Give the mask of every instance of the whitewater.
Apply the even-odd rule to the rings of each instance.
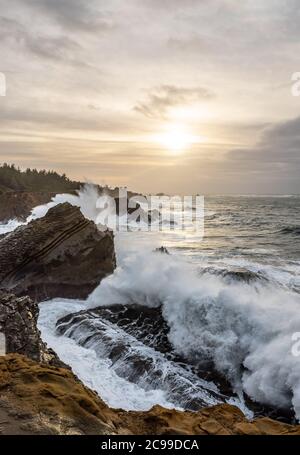
[[[39,325],[43,338],[74,371],[85,384],[96,391],[111,406],[126,409],[148,409],[155,404],[180,408],[185,407],[171,395],[168,383],[170,371],[176,378],[176,384],[183,379],[186,388],[195,383],[194,396],[198,394],[210,405],[218,402],[218,387],[212,382],[195,378],[194,373],[178,365],[110,323],[96,329],[105,331],[106,339],[121,340],[153,364],[166,380],[151,384],[144,376],[132,381],[129,374],[121,373],[120,368],[126,368],[126,358],[114,365],[106,351],[95,344],[87,346],[82,327],[75,336],[59,335],[56,329],[57,320],[68,314],[118,304],[127,306],[140,305],[150,308],[161,308],[162,315],[169,328],[168,338],[173,350],[192,367],[210,364],[231,383],[236,395],[226,400],[239,406],[250,416],[242,394],[247,394],[253,401],[286,410],[292,409],[300,419],[300,357],[294,356],[295,333],[300,332],[300,294],[299,197],[214,196],[206,198],[205,235],[203,240],[190,233],[170,231],[153,233],[143,232],[115,233],[117,267],[114,274],[103,280],[86,301],[56,299],[40,305]],[[77,195],[56,195],[49,204],[35,208],[25,223],[45,215],[51,206],[67,201],[79,207],[86,218],[95,220],[97,216],[96,202],[99,196],[95,187],[88,185]],[[0,234],[13,230],[21,224],[12,219],[7,225],[0,225]],[[153,252],[162,245],[168,248],[169,255]]]

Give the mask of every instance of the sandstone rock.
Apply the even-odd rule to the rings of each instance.
[[[227,404],[221,404],[211,407],[202,409],[198,412],[181,411],[164,409],[160,406],[156,406],[147,412],[131,412],[127,413],[120,411],[119,415],[123,417],[123,424],[134,434],[158,434],[163,435],[167,434],[180,435],[218,435],[267,434],[290,435],[295,434],[300,435],[300,425],[289,425],[274,421],[268,418],[261,418],[250,421],[247,420],[241,410],[234,406]]]
[[[100,400],[98,396],[88,389],[68,370],[37,363],[25,357],[18,355],[8,355],[0,358],[0,388],[1,392],[0,407],[0,412],[5,410],[9,423],[13,420],[17,429],[21,421],[23,432],[26,424],[27,434],[114,434],[116,430],[113,422],[118,419],[117,414],[112,411]],[[7,434],[4,424],[3,434]]]
[[[128,412],[109,408],[95,393],[88,389],[75,377],[71,371],[37,363],[17,354],[0,357],[0,388],[1,392],[0,407],[0,415],[5,415],[7,421],[2,428],[3,434],[75,434],[109,434],[123,435],[127,434],[164,435],[203,435],[218,434],[228,435],[257,434],[300,435],[300,426],[284,424],[265,418],[248,421],[239,409],[228,404],[224,404],[204,409],[198,412],[184,412],[175,410],[165,409],[160,406],[156,406],[149,411],[141,412]]]
[[[0,332],[4,334],[5,338],[5,349],[6,353],[16,353],[23,354],[36,361],[40,362],[44,362],[58,366],[65,365],[59,360],[57,356],[52,350],[47,348],[46,344],[41,340],[40,332],[37,327],[37,322],[39,311],[37,303],[33,302],[29,297],[17,297],[11,294],[0,293]]]
[[[17,219],[20,221],[25,221],[30,214],[33,208],[39,205],[45,204],[51,201],[52,197],[54,197],[56,193],[42,192],[15,192],[11,191],[0,195],[0,222],[4,223],[12,219]]]
[[[20,227],[0,240],[0,287],[17,295],[28,295],[39,301],[56,297],[75,298],[86,298],[105,276],[112,273],[115,267],[115,256],[113,234],[109,229],[101,233],[93,222],[85,219],[78,208],[66,203],[51,208],[45,217],[31,222],[27,225]]]

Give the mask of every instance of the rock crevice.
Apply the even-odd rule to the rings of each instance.
[[[5,351],[7,354],[12,353],[16,353],[25,355],[29,358],[36,361],[58,366],[65,366],[51,349],[48,349],[46,344],[42,341],[40,333],[37,327],[37,322],[39,311],[38,305],[28,297],[17,297],[12,294],[5,293],[0,291],[0,332],[4,334],[5,342]]]

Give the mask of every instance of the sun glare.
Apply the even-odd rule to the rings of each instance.
[[[186,128],[181,125],[173,125],[168,127],[167,127],[165,131],[160,135],[159,135],[157,139],[159,143],[172,153],[177,153],[175,154],[183,153],[194,143],[199,141],[199,139],[189,133]]]

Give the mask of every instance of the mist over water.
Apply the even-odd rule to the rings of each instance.
[[[170,394],[167,387],[156,388],[149,382],[125,379],[105,351],[100,353],[96,343],[90,346],[79,345],[83,334],[79,329],[71,336],[59,336],[55,331],[55,323],[62,316],[82,310],[117,304],[129,305],[141,305],[151,308],[161,307],[162,315],[169,328],[168,338],[173,350],[193,367],[212,363],[217,371],[229,380],[239,397],[236,402],[245,410],[241,392],[246,392],[254,401],[285,409],[293,408],[300,418],[300,358],[292,355],[293,333],[300,332],[300,224],[299,197],[292,196],[282,197],[234,197],[216,196],[206,198],[205,237],[200,242],[197,233],[169,231],[155,233],[141,232],[115,233],[118,266],[114,274],[103,280],[86,302],[62,301],[43,303],[40,307],[41,313],[39,323],[44,338],[73,369],[85,383],[96,390],[112,406],[120,406],[126,409],[146,409],[157,403],[171,407],[183,407]],[[79,207],[87,218],[95,220],[97,213],[95,206],[98,195],[96,189],[89,185],[78,196],[58,195],[48,205],[35,208],[27,221],[43,216],[51,206],[67,201]],[[0,226],[0,234],[21,224],[12,220],[7,226]],[[154,253],[153,249],[162,245],[168,248],[170,255]],[[115,330],[115,337],[125,339],[128,335],[115,326],[109,328]],[[167,364],[168,360],[148,350],[147,355]],[[144,349],[139,343],[137,349]]]

